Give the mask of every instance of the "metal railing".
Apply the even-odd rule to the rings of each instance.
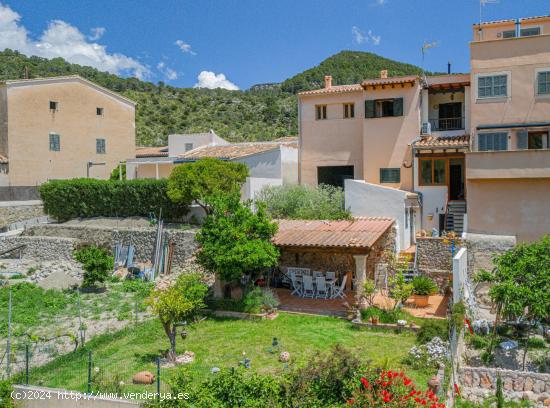
[[[440,131],[459,130],[464,129],[464,117],[457,117],[453,118],[433,118],[429,119],[432,131]]]

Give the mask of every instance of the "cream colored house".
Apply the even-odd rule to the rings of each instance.
[[[330,184],[345,187],[346,204],[355,216],[389,216],[396,220],[399,247],[403,250],[413,243],[416,231],[421,229],[438,233],[442,230],[495,235],[513,235],[519,240],[532,240],[550,232],[548,205],[550,199],[550,17],[527,18],[474,25],[474,40],[471,44],[471,73],[420,77],[387,77],[387,71],[382,71],[379,78],[365,80],[361,84],[333,86],[331,76],[326,76],[324,89],[302,92],[299,96],[300,144],[300,182],[306,184]]]
[[[5,171],[0,168],[0,183],[5,186],[35,186],[51,179],[66,179],[78,177],[108,178],[112,170],[123,160],[133,155],[135,150],[135,102],[77,76],[4,81],[0,85],[0,153]]]
[[[473,40],[470,44],[472,93],[471,98],[471,119],[472,149],[466,156],[466,188],[468,192],[468,232],[515,236],[521,241],[536,239],[542,235],[550,233],[549,201],[550,196],[550,16],[477,24],[473,28]]]

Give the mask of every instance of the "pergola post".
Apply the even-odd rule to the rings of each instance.
[[[159,166],[158,161],[157,163],[155,163],[156,177],[157,181],[159,178]]]
[[[367,262],[368,254],[364,254],[360,255],[353,255],[355,263],[355,294],[356,304],[358,307],[362,307],[366,306],[364,294],[364,285],[366,281],[367,277]]]

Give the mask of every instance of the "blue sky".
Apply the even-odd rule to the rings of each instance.
[[[125,75],[135,75],[155,82],[161,80],[174,86],[191,87],[195,85],[245,89],[256,83],[278,82],[317,64],[327,57],[344,49],[367,51],[408,63],[421,64],[421,46],[424,41],[437,43],[426,54],[425,69],[443,72],[449,59],[455,72],[467,72],[469,68],[468,42],[471,38],[471,25],[479,20],[479,0],[199,0],[165,0],[161,1],[129,0],[46,0],[0,0],[0,48],[10,47],[24,52],[48,57],[62,56],[71,61],[95,66],[101,69]],[[483,7],[483,20],[523,17],[550,14],[550,0],[499,0]]]

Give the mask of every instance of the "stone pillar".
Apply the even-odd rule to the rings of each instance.
[[[218,275],[216,275],[213,287],[214,291],[214,297],[217,299],[222,299],[223,297],[223,283]]]
[[[355,263],[355,282],[356,301],[356,305],[361,308],[366,306],[364,295],[364,285],[366,281],[367,277],[367,262],[368,254],[362,255],[353,255]]]

